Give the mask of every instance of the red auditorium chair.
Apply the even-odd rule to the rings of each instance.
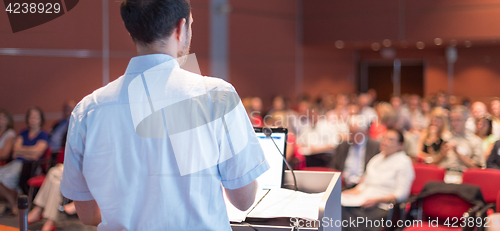
[[[415,200],[418,205],[418,220],[422,223],[410,222],[415,225],[403,229],[406,231],[441,230],[474,230],[476,223],[471,226],[465,225],[461,225],[461,221],[462,217],[474,219],[478,211],[485,205],[479,187],[471,185],[464,185],[450,184],[434,182],[427,183]]]
[[[443,182],[446,170],[438,167],[439,166],[434,165],[419,163],[414,163],[413,165],[415,172],[415,178],[411,188],[410,195],[413,196],[418,195],[421,191],[426,183],[433,181],[438,182]]]
[[[481,189],[486,205],[481,210],[477,212],[476,216],[481,217],[484,221],[487,216],[493,213],[496,206],[496,211],[499,212],[500,194],[500,170],[492,169],[469,169],[463,173],[463,183],[477,186]],[[478,229],[479,231],[484,230],[484,227],[479,227]]]
[[[401,216],[404,220],[409,215],[411,210],[416,208],[418,206],[411,201],[421,192],[425,185],[429,182],[443,182],[446,170],[438,167],[437,165],[433,165],[421,163],[414,163],[413,165],[415,173],[415,178],[412,185],[410,192],[410,197],[407,202],[400,203],[400,208]]]
[[[492,169],[482,169],[476,168],[478,169],[469,169],[463,173],[463,184],[469,184],[477,186],[481,189],[482,194],[485,201],[490,208],[494,208],[497,201],[497,196],[500,191],[500,170]]]
[[[48,149],[44,156],[44,157],[40,162],[39,160],[39,165],[42,169],[42,173],[36,176],[32,177],[27,181],[27,185],[29,186],[29,190],[28,197],[30,201],[33,201],[35,194],[34,196],[35,189],[40,188],[43,183],[45,179],[46,175],[45,175],[52,166],[50,166],[51,151],[52,150]],[[61,148],[61,150],[57,155],[56,159],[56,163],[63,163],[64,157],[64,148]]]

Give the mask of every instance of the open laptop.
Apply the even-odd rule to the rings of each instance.
[[[251,207],[246,211],[241,211],[236,208],[225,198],[226,206],[229,219],[232,222],[243,222],[246,216],[267,194],[269,190],[276,188],[281,188],[283,184],[285,165],[280,153],[280,150],[286,156],[286,145],[288,130],[285,128],[271,128],[272,132],[272,137],[276,145],[273,142],[270,137],[267,137],[262,131],[262,127],[253,127],[262,148],[266,159],[270,167],[269,170],[264,173],[259,177],[257,179],[258,188],[255,201]]]
[[[267,137],[262,131],[262,127],[255,127],[254,130],[256,134],[261,146],[263,150],[267,161],[270,166],[270,169],[257,178],[258,188],[261,189],[266,189],[281,188],[283,184],[284,171],[286,167],[282,158],[280,152],[286,155],[286,145],[288,129],[284,128],[271,128],[272,132],[272,137],[276,145],[273,142],[270,137]]]

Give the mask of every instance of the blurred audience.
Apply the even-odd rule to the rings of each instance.
[[[496,141],[498,140],[496,136],[492,134],[492,121],[490,116],[482,116],[477,120],[476,121],[476,135],[482,140],[482,144],[483,154],[485,161],[487,160]]]
[[[261,114],[262,105],[262,101],[257,96],[253,98],[243,98],[242,101],[243,106],[244,106],[247,113],[253,126],[258,127],[262,127],[264,123],[263,118]],[[260,100],[260,108],[259,105],[259,100]],[[257,97],[259,99],[253,99]]]
[[[427,128],[429,126],[431,119],[431,115],[432,107],[430,103],[430,101],[426,100],[422,100],[420,104],[421,111],[423,116],[423,121],[424,128]]]
[[[448,97],[446,93],[444,92],[439,92],[436,96],[435,106],[437,107],[441,107],[449,111],[450,109],[448,101]]]
[[[8,162],[11,158],[12,149],[16,135],[15,131],[14,130],[14,124],[13,119],[11,115],[7,110],[1,109],[0,110],[0,166],[3,165]]]
[[[372,103],[372,99],[370,95],[365,93],[366,94],[360,94],[360,96],[358,98],[359,114],[367,119],[369,122],[370,123],[375,120],[377,119],[377,113],[375,109],[371,107]]]
[[[396,118],[397,120],[395,125],[394,126],[398,129],[404,130],[406,131],[410,130],[411,126],[411,115],[409,110],[405,104],[403,104],[403,101],[401,97],[397,96],[393,96],[390,102],[392,106],[393,111],[395,112],[397,116]]]
[[[468,168],[480,167],[484,165],[482,146],[482,140],[474,134],[470,133],[466,131],[466,121],[468,117],[468,112],[466,106],[454,106],[451,111],[450,116],[451,126],[453,135],[447,143],[442,147],[443,151],[438,153],[433,159],[433,163],[436,163],[445,168],[455,171],[462,171]]]
[[[446,115],[446,109],[439,107],[435,107],[430,114],[430,124],[427,129],[423,130],[419,138],[417,145],[417,149],[419,152],[419,158],[423,159],[427,163],[435,163],[434,158],[440,153],[442,146],[443,148],[444,141],[448,141],[452,136],[451,132],[449,131],[448,124],[448,119]]]
[[[55,160],[61,148],[65,145],[63,141],[66,137],[71,113],[76,104],[74,101],[70,100],[65,102],[64,103],[62,109],[63,114],[61,119],[54,124],[51,131],[49,138],[49,143],[52,153],[52,160]]]
[[[375,156],[368,162],[365,173],[361,182],[354,188],[342,192],[341,200],[342,206],[342,220],[354,220],[360,217],[373,221],[383,219],[387,217],[390,203],[406,201],[410,193],[411,186],[415,177],[411,159],[403,151],[404,136],[400,131],[388,129],[380,145],[381,152]],[[378,230],[382,228],[378,227],[370,226],[365,223],[361,223],[362,227],[345,227],[341,230]]]
[[[474,133],[476,133],[476,123],[479,118],[486,115],[487,113],[487,108],[485,104],[481,102],[477,101],[472,104],[472,108],[470,112],[466,122],[466,126],[467,132]]]
[[[306,168],[305,157],[301,152],[300,146],[297,143],[297,136],[293,131],[289,129],[288,131],[287,142],[286,152],[285,157],[286,155],[286,160],[290,163],[293,168],[299,170]],[[268,117],[271,119],[264,125],[278,127],[289,128],[289,119],[288,121],[289,115],[284,111],[277,111]]]
[[[31,173],[32,163],[42,158],[48,147],[48,135],[42,129],[44,122],[44,116],[42,110],[36,107],[31,107],[26,114],[26,122],[28,129],[22,131],[15,141],[13,152],[13,161],[4,166],[0,167],[0,195],[6,199],[7,203],[4,213],[4,215],[11,214],[17,214],[18,212],[16,204],[18,184],[26,195],[27,193],[27,187],[26,183],[31,175],[22,175],[21,172]]]
[[[427,122],[425,117],[424,116],[420,107],[420,97],[417,95],[411,95],[409,102],[409,107],[411,126],[410,130],[413,130],[416,135],[418,135],[422,129],[423,131],[427,126],[426,122]]]
[[[488,157],[486,165],[487,165],[487,168],[497,169],[500,170],[500,141],[497,141],[491,151]]]
[[[342,171],[342,176],[344,180],[344,184],[346,188],[351,188],[357,185],[360,181],[366,169],[366,165],[371,159],[374,156],[380,152],[379,147],[380,143],[379,142],[369,138],[368,133],[368,125],[366,122],[365,118],[354,119],[358,117],[351,117],[349,124],[349,136],[339,144],[329,165],[330,168]]]
[[[298,136],[297,143],[301,148],[303,156],[306,156],[306,163],[307,167],[326,167],[332,157],[334,149],[336,148],[339,142],[339,135],[334,126],[330,124],[324,115],[320,115],[316,106],[311,106],[309,109],[307,125],[303,126]]]
[[[63,118],[54,125],[50,137],[50,146],[56,155],[51,156],[57,163],[55,166],[49,169],[42,185],[33,201],[35,207],[28,213],[28,223],[32,223],[45,218],[47,219],[44,224],[41,230],[44,231],[49,231],[55,228],[54,222],[58,221],[59,208],[63,202],[63,198],[59,188],[64,167],[63,165],[64,159],[64,149],[66,142],[66,138],[68,129],[69,119],[75,105],[74,101],[71,100],[64,103],[63,108]],[[73,215],[76,211],[73,203],[64,206],[66,212]]]
[[[268,112],[268,113],[266,114],[271,115],[277,112],[282,112],[286,111],[286,104],[285,99],[281,96],[277,96],[273,98],[272,102],[272,106]]]
[[[347,121],[347,120],[349,116],[349,112],[348,108],[350,100],[348,95],[343,93],[341,93],[336,96],[336,103],[335,108],[327,112],[326,115],[329,121]]]

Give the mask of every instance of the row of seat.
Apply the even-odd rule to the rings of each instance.
[[[469,169],[462,174],[462,185],[446,184],[444,181],[446,170],[435,165],[431,165],[420,163],[414,163],[415,179],[412,185],[408,201],[393,206],[395,211],[391,211],[389,219],[394,221],[411,219],[416,220],[422,220],[423,226],[412,226],[405,229],[410,231],[419,230],[435,229],[452,230],[473,230],[475,226],[476,229],[483,230],[487,215],[495,211],[500,212],[500,171],[493,169]],[[463,227],[460,223],[466,218],[470,220],[472,218],[477,219],[472,226]],[[326,168],[308,168],[305,170],[314,171],[339,171]],[[439,227],[429,227],[428,222],[437,219],[440,221]],[[470,198],[481,198],[474,201]],[[481,220],[483,225],[477,223]],[[448,219],[448,223],[443,223]]]

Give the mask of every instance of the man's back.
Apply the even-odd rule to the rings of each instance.
[[[65,164],[65,172],[61,186],[62,195],[75,200],[95,200],[101,210],[102,220],[98,230],[230,230],[222,194],[221,182],[228,189],[243,187],[269,168],[260,147],[246,144],[259,144],[233,87],[222,80],[203,77],[180,69],[175,59],[167,55],[146,55],[132,59],[124,76],[84,98],[74,110],[69,128]]]

